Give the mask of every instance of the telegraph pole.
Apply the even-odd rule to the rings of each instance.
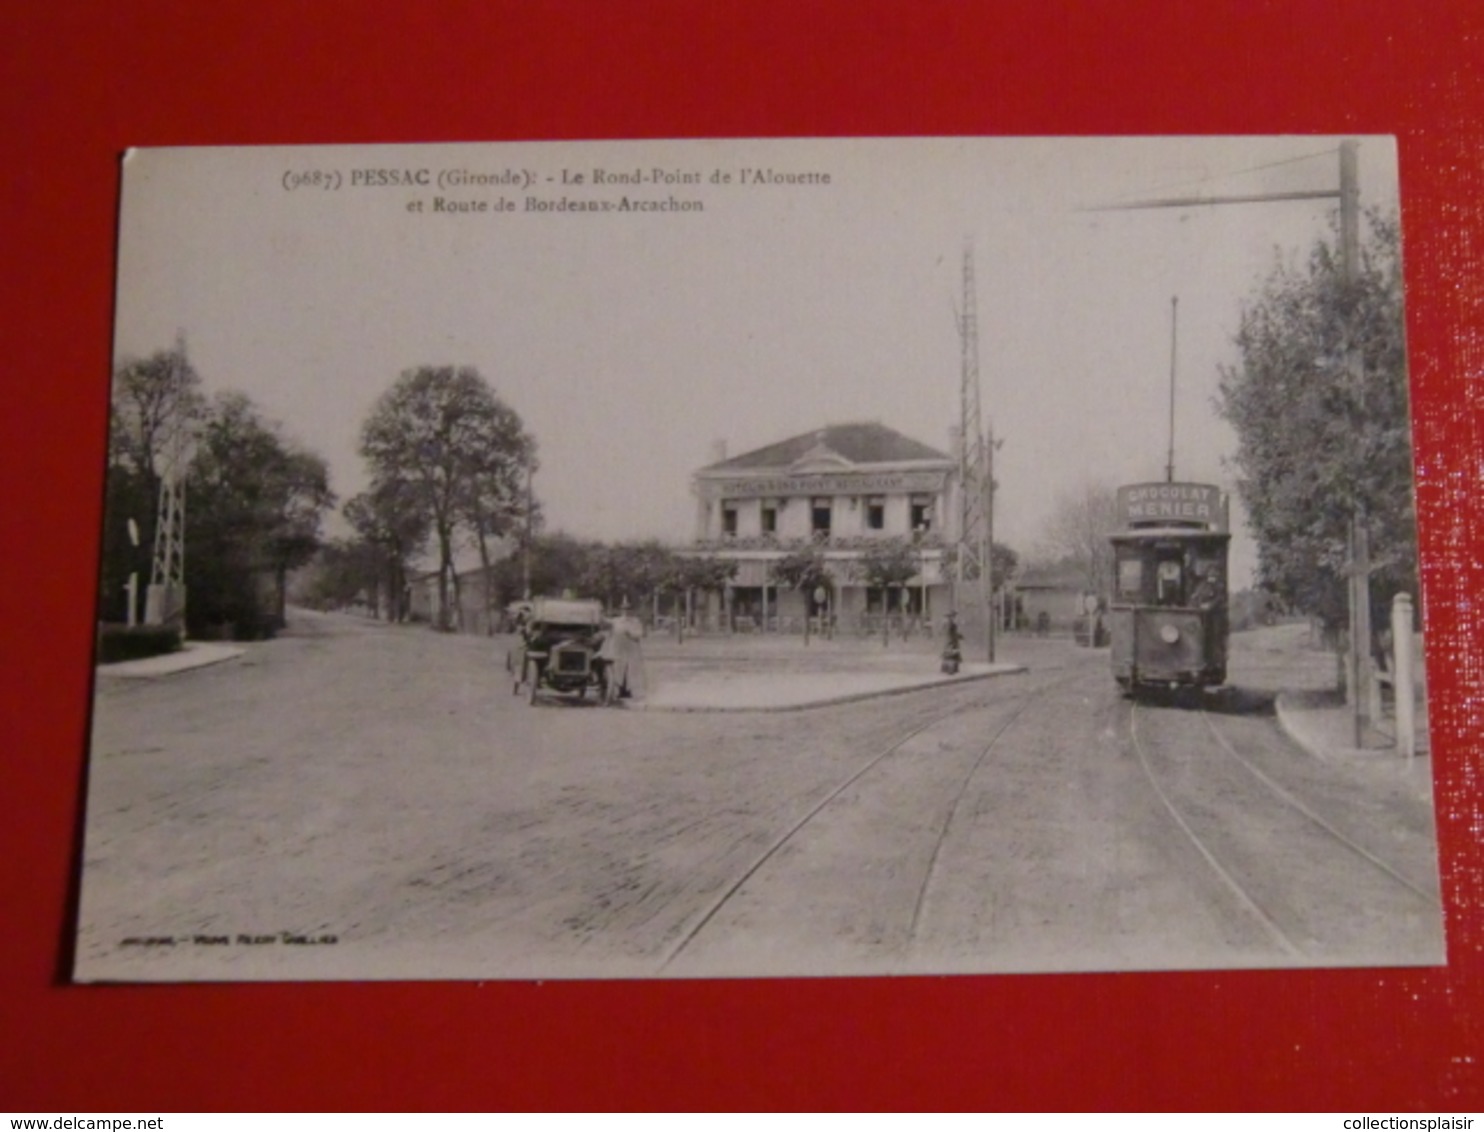
[[[994,454],[1004,441],[995,439],[992,417],[988,428],[985,446],[985,460],[986,464],[985,481],[986,550],[984,555],[985,603],[988,619],[987,648],[989,663],[995,663],[998,614],[995,603],[995,581],[993,573],[994,551],[993,531],[994,527],[994,499],[996,488],[994,473]]]
[[[967,583],[977,579],[979,605],[985,620],[985,646],[988,660],[994,659],[993,615],[989,606],[990,544],[987,515],[991,490],[987,467],[985,435],[982,430],[974,263],[972,245],[966,245],[962,256],[963,308],[958,318],[961,347],[959,446],[958,451],[960,502],[955,594],[955,602],[969,594]]]
[[[1371,671],[1370,643],[1372,638],[1369,583],[1370,563],[1368,524],[1363,501],[1356,499],[1351,504],[1349,604],[1350,645],[1347,666],[1348,693],[1353,709],[1354,745],[1362,747],[1372,719],[1371,699],[1376,691]],[[1359,185],[1356,141],[1346,140],[1340,146],[1340,223],[1342,278],[1347,292],[1355,286],[1360,272],[1359,223]],[[1361,415],[1365,412],[1363,359],[1351,335],[1344,362],[1348,378],[1354,386]]]
[[[525,517],[525,531],[522,566],[523,584],[523,599],[527,601],[531,600],[531,556],[533,536],[533,466],[528,462],[526,468]]]
[[[146,591],[145,624],[177,627],[183,638],[186,631],[185,603],[186,599],[184,563],[187,446],[190,440],[184,418],[184,392],[187,380],[187,363],[184,331],[178,332],[170,363],[169,392],[170,416],[161,448],[161,479],[152,557],[151,579]]]

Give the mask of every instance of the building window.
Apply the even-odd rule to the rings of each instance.
[[[737,535],[738,525],[738,512],[736,506],[724,506],[721,513],[722,519],[722,533],[724,537],[731,537]]]
[[[763,503],[761,511],[761,531],[765,534],[775,534],[777,530],[777,505],[771,501]]]
[[[910,526],[913,531],[921,530],[926,531],[931,529],[932,524],[933,505],[931,499],[919,498],[912,498],[910,508]]]
[[[867,530],[878,531],[885,530],[885,500],[881,497],[869,497],[866,502],[865,517],[865,526]]]
[[[828,498],[817,498],[812,501],[811,510],[811,530],[814,534],[827,536],[831,533],[832,517],[832,501]]]

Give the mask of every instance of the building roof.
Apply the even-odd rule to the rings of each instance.
[[[701,472],[784,467],[794,464],[806,456],[833,454],[851,464],[885,464],[913,461],[950,461],[952,457],[877,422],[858,422],[827,426],[705,466]]]
[[[1023,569],[1015,579],[1016,589],[1039,589],[1077,591],[1084,591],[1087,585],[1085,571],[1075,563],[1062,561],[1053,563],[1030,566]]]

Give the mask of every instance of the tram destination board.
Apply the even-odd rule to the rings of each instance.
[[[1123,524],[1130,527],[1155,526],[1165,523],[1193,525],[1212,531],[1225,531],[1229,529],[1229,498],[1219,487],[1208,484],[1164,482],[1121,485],[1117,490],[1117,513]]]

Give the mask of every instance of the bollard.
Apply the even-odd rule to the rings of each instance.
[[[1402,757],[1411,759],[1416,753],[1415,730],[1415,692],[1413,644],[1413,609],[1410,594],[1399,593],[1394,596],[1391,612],[1391,626],[1394,652],[1393,681],[1397,750]]]

